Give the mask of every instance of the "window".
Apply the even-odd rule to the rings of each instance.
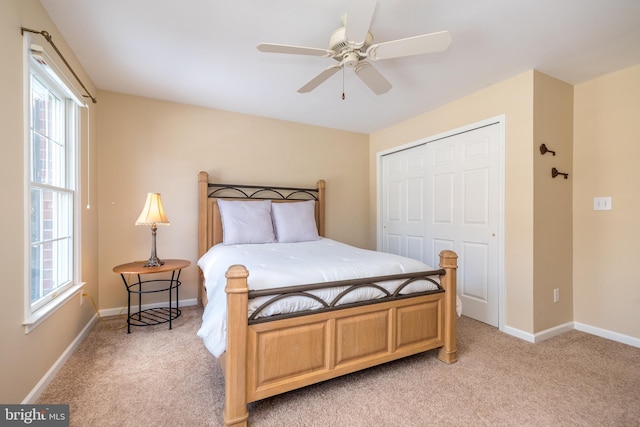
[[[58,298],[79,283],[79,268],[78,233],[79,227],[78,188],[79,114],[79,106],[70,89],[49,65],[40,50],[37,59],[29,58],[29,92],[28,147],[28,198],[26,196],[28,221],[27,243],[29,248],[29,270],[28,279],[26,324],[32,323],[48,312]]]

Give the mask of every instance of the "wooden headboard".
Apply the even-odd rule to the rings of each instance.
[[[223,241],[223,234],[221,217],[216,199],[253,200],[271,200],[276,203],[315,200],[315,213],[319,236],[325,236],[325,181],[320,179],[317,183],[317,188],[301,188],[232,184],[209,183],[209,176],[207,172],[199,172],[198,177],[198,258],[205,254],[210,247]],[[198,295],[198,302],[203,302],[202,281],[202,275]]]

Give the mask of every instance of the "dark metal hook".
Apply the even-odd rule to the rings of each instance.
[[[568,173],[564,173],[560,172],[554,167],[552,169],[552,177],[555,178],[559,175],[565,176],[564,177],[564,179],[568,179]]]
[[[540,145],[540,151],[542,155],[546,154],[548,152],[552,153],[553,156],[557,155],[556,154],[556,152],[548,149],[544,143]]]

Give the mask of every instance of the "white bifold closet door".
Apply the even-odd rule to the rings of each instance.
[[[446,249],[454,250],[458,255],[458,293],[463,303],[463,314],[494,326],[499,326],[499,219],[500,172],[499,167],[499,125],[488,125],[382,156],[382,250],[420,260],[438,269],[439,251]]]

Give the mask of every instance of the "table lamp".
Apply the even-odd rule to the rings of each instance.
[[[148,193],[144,207],[140,215],[134,225],[151,225],[152,237],[152,243],[151,256],[143,267],[157,267],[162,265],[165,263],[156,256],[156,235],[157,225],[170,225],[163,208],[160,193]]]

